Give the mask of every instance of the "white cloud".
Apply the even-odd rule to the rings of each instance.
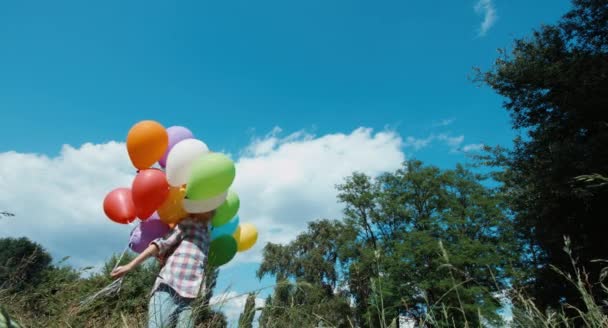
[[[454,137],[445,134],[441,134],[437,136],[437,139],[443,142],[449,146],[451,151],[457,151],[459,147],[462,143],[464,140],[464,136],[462,135]]]
[[[434,136],[430,136],[426,138],[417,138],[410,136],[408,136],[405,141],[404,146],[410,148],[412,148],[417,151],[428,146],[435,138]]]
[[[17,216],[0,219],[0,237],[26,236],[46,247],[56,259],[71,255],[71,264],[78,266],[99,265],[113,253],[124,250],[132,227],[116,224],[105,217],[102,207],[103,197],[115,187],[130,186],[135,172],[129,161],[124,143],[110,142],[101,145],[86,144],[78,148],[65,145],[57,157],[48,157],[43,155],[12,152],[0,153],[0,210],[12,211]],[[254,140],[236,160],[237,176],[234,187],[241,199],[240,218],[245,222],[251,222],[257,226],[260,237],[255,247],[246,253],[239,254],[230,264],[242,262],[258,262],[261,258],[261,249],[267,242],[284,243],[289,241],[314,218],[340,218],[341,205],[337,204],[335,186],[354,171],[359,171],[372,175],[397,169],[405,159],[401,149],[403,145],[401,138],[393,132],[373,133],[371,129],[360,128],[349,134],[330,134],[318,137],[299,131],[281,139],[279,128],[262,138]]]
[[[439,141],[445,144],[449,147],[451,152],[456,152],[460,146],[464,141],[464,135],[457,136],[453,136],[446,134],[441,134],[437,135],[433,134],[426,138],[416,138],[411,136],[407,137],[404,143],[404,147],[408,148],[412,148],[416,151],[426,147],[430,145],[433,141]]]
[[[227,319],[229,327],[237,327],[238,319],[244,309],[248,294],[239,294],[233,291],[229,291],[212,297],[210,301],[211,307],[216,310],[223,312]],[[256,297],[255,306],[257,308],[263,307],[265,303],[264,299]],[[254,327],[257,327],[260,311],[257,311],[254,318]]]
[[[483,144],[466,144],[462,149],[462,151],[467,152],[471,152],[478,151],[483,149],[485,145]]]
[[[434,127],[443,127],[451,125],[451,124],[456,120],[451,118],[449,119],[445,119],[438,121],[434,123],[433,124]]]
[[[57,260],[68,255],[72,257],[71,263],[77,266],[85,266],[98,264],[113,253],[125,248],[130,228],[112,222],[104,216],[102,205],[104,195],[115,187],[130,186],[135,171],[130,165],[124,144],[113,142],[101,145],[86,144],[77,149],[70,146],[64,146],[58,156],[51,158],[42,155],[11,152],[0,153],[0,208],[15,213],[15,217],[0,220],[0,237],[14,237],[25,236],[47,247]]]
[[[479,15],[483,16],[483,19],[479,28],[478,35],[480,38],[486,35],[490,28],[494,25],[498,18],[493,0],[479,0],[474,7],[475,12]]]
[[[252,250],[238,257],[234,262],[258,262],[261,258],[261,250],[267,242],[287,243],[306,227],[307,222],[320,218],[341,218],[341,205],[336,202],[336,193],[335,186],[354,171],[358,171],[371,175],[394,170],[400,167],[405,158],[401,149],[403,145],[401,138],[393,132],[385,132],[373,133],[371,129],[360,128],[349,134],[332,134],[319,137],[300,132],[281,138],[275,133],[261,140],[254,141],[245,151],[237,162],[237,176],[234,187],[242,199],[240,213],[241,220],[253,222],[259,230],[260,238]]]
[[[337,203],[335,186],[354,171],[375,175],[399,168],[405,159],[402,149],[404,143],[397,133],[386,131],[374,133],[371,129],[361,128],[347,134],[336,133],[318,137],[304,132],[296,132],[281,138],[278,127],[264,137],[255,139],[236,156],[237,176],[234,187],[241,199],[240,217],[242,221],[254,223],[259,231],[259,240],[252,250],[240,254],[223,269],[223,279],[234,273],[230,268],[244,262],[255,263],[261,261],[261,251],[266,242],[283,243],[289,242],[306,227],[307,222],[320,218],[341,218],[341,205]],[[41,244],[49,250],[55,259],[71,256],[69,263],[77,267],[92,266],[99,268],[109,256],[124,249],[132,227],[114,223],[104,216],[102,205],[105,194],[117,187],[129,187],[136,173],[129,160],[124,143],[111,142],[104,144],[86,144],[78,148],[66,145],[57,156],[51,157],[38,154],[28,154],[11,151],[0,153],[0,209],[15,213],[16,217],[3,217],[0,221],[0,237],[14,237],[25,236]],[[244,305],[245,296],[229,300],[224,311],[232,321],[237,317]]]

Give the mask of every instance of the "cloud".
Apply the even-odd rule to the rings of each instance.
[[[254,141],[245,150],[237,162],[237,176],[234,187],[242,199],[240,213],[241,219],[255,224],[260,231],[258,243],[246,256],[239,256],[234,262],[258,262],[261,258],[261,250],[267,242],[284,243],[291,241],[311,220],[321,218],[340,218],[342,206],[336,202],[336,191],[335,186],[354,171],[359,171],[370,175],[374,175],[397,169],[405,159],[402,149],[403,141],[396,133],[387,131],[375,133],[370,129],[360,128],[349,134],[331,134],[318,137],[300,131],[282,138],[275,133]]]
[[[266,136],[254,140],[236,157],[237,177],[233,186],[241,198],[240,216],[243,221],[255,224],[259,231],[259,241],[253,249],[236,257],[230,264],[261,261],[261,248],[268,242],[282,243],[289,242],[315,218],[341,218],[341,205],[337,203],[335,186],[354,171],[359,171],[372,175],[397,169],[405,159],[402,149],[403,141],[396,133],[388,131],[374,133],[371,129],[361,128],[346,134],[339,133],[316,136],[303,132],[296,132],[281,138],[278,127]],[[16,213],[15,217],[3,217],[0,221],[0,237],[26,236],[46,247],[56,259],[71,255],[70,264],[77,266],[100,266],[112,253],[122,251],[126,246],[131,227],[114,223],[105,217],[102,208],[103,199],[108,192],[117,187],[130,186],[135,172],[129,161],[124,143],[110,142],[105,144],[85,144],[79,148],[65,145],[57,156],[51,157],[38,154],[28,154],[11,151],[0,153],[0,210]]]
[[[210,301],[211,307],[216,310],[221,311],[224,313],[227,319],[229,327],[236,327],[240,315],[244,309],[248,294],[239,294],[233,291],[229,291],[212,297]],[[256,298],[254,307],[259,308],[264,306],[265,300],[261,298]],[[260,311],[256,311],[254,319],[254,327],[257,327]]]
[[[454,124],[455,119],[451,119],[452,118],[448,119],[444,119],[433,123],[433,127],[443,127],[451,125],[453,122]]]
[[[357,129],[348,134],[338,133],[317,136],[301,131],[283,136],[280,129],[276,128],[267,135],[253,140],[234,157],[237,169],[237,177],[233,187],[241,199],[240,216],[243,222],[254,223],[259,231],[259,240],[254,248],[245,253],[241,253],[223,269],[223,276],[236,273],[229,269],[243,263],[259,263],[263,246],[268,242],[283,243],[291,241],[312,220],[320,218],[340,218],[342,205],[337,203],[335,186],[354,171],[375,175],[399,168],[405,159],[402,149],[404,142],[398,134],[390,131],[375,132],[366,128]],[[14,237],[25,236],[41,244],[48,249],[56,260],[70,255],[69,263],[77,267],[92,266],[98,269],[112,254],[125,249],[130,231],[134,226],[118,225],[104,216],[102,205],[105,195],[114,188],[130,186],[136,172],[129,160],[124,142],[111,142],[103,144],[85,144],[80,147],[64,145],[58,155],[51,157],[39,154],[8,152],[0,153],[0,210],[15,213],[16,217],[1,217],[0,222],[0,237]],[[238,316],[244,305],[245,295],[226,303],[224,310],[231,320]]]
[[[43,245],[58,259],[68,255],[72,257],[71,264],[78,266],[97,265],[114,252],[123,251],[131,227],[115,224],[103,216],[102,204],[105,194],[116,187],[129,186],[135,171],[130,165],[124,144],[113,142],[100,145],[86,144],[77,149],[70,146],[63,146],[59,155],[51,158],[40,154],[28,154],[13,152],[0,153],[0,208],[15,213],[15,217],[0,220],[0,237],[12,237],[25,236]]]
[[[405,139],[404,146],[406,148],[412,148],[417,151],[426,147],[430,145],[432,142],[439,141],[445,144],[449,147],[451,152],[457,152],[460,146],[464,141],[464,135],[457,136],[453,136],[446,134],[433,134],[425,138],[417,138],[410,136]]]
[[[434,136],[430,136],[426,138],[417,138],[410,136],[408,137],[407,137],[405,141],[404,146],[408,148],[412,148],[417,151],[428,146],[435,138]]]
[[[478,37],[484,37],[490,29],[496,22],[498,18],[497,15],[493,0],[479,0],[474,7],[475,12],[479,15],[484,17],[478,31]]]
[[[463,152],[473,152],[478,151],[483,149],[485,145],[483,144],[467,144],[469,145],[465,145],[462,149]]]
[[[464,140],[464,136],[462,135],[454,137],[445,134],[441,134],[437,136],[437,139],[443,142],[451,148],[449,149],[453,152],[457,151],[459,147],[463,142]]]

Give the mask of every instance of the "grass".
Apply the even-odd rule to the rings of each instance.
[[[9,327],[8,322],[12,323],[11,327],[77,327],[94,328],[119,327],[128,328],[145,327],[147,323],[146,300],[131,306],[138,311],[123,311],[119,304],[129,304],[118,295],[97,300],[88,308],[81,308],[79,304],[80,298],[73,296],[86,294],[99,289],[100,284],[108,282],[101,277],[95,277],[90,280],[80,280],[76,283],[68,279],[58,279],[47,281],[35,289],[16,292],[10,288],[11,284],[5,281],[0,291],[0,304],[3,305],[0,314],[0,328]],[[584,269],[578,266],[571,253],[567,238],[564,249],[570,257],[574,275],[553,268],[564,279],[575,287],[585,307],[577,308],[565,303],[561,309],[542,311],[522,290],[511,290],[509,294],[513,304],[513,321],[501,326],[508,327],[552,328],[572,328],[582,326],[596,328],[608,327],[608,317],[602,308],[606,301],[594,299],[591,292],[591,284]],[[424,317],[419,320],[418,327],[428,327],[473,328],[469,322],[458,322],[449,314],[459,310],[463,315],[465,306],[458,296],[459,286],[470,281],[458,281],[452,273],[456,269],[451,266],[447,252],[440,243],[444,263],[441,269],[449,269],[453,287],[434,304],[427,304],[428,311]],[[284,306],[268,306],[267,309],[279,310],[289,318],[307,318],[312,327],[338,327],[338,323],[334,323],[310,308],[304,308],[293,302]],[[200,328],[223,327],[225,323],[222,317],[214,314],[210,307],[221,309],[232,298],[222,298],[215,304],[197,303],[194,311],[197,316],[204,316],[206,320],[195,327]],[[382,278],[372,281],[374,305],[382,328],[397,328],[397,318],[387,318],[382,293]],[[274,321],[266,327],[273,328],[304,327],[302,323]],[[441,300],[450,293],[454,293],[459,301],[459,307],[449,308]],[[608,274],[608,266],[602,272],[599,284],[604,292],[608,294],[608,287],[603,283]],[[491,327],[482,317],[478,311],[480,326]],[[341,322],[347,322],[350,328],[356,327],[350,317]],[[14,282],[21,281],[19,275],[14,275]],[[294,287],[306,291],[306,285]],[[566,311],[577,315],[567,316]],[[323,303],[315,305],[322,308]],[[253,292],[259,293],[260,289]]]

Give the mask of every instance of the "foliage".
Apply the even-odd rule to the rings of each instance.
[[[150,261],[130,272],[123,280],[119,290],[112,294],[95,298],[92,302],[85,304],[80,303],[114,281],[108,275],[116,265],[119,257],[115,255],[108,259],[100,272],[84,276],[90,268],[78,270],[63,264],[67,258],[54,265],[48,265],[51,261],[50,255],[46,254],[41,263],[48,263],[34,279],[19,279],[22,288],[0,288],[0,304],[6,306],[6,313],[13,313],[13,320],[19,322],[26,327],[98,327],[102,326],[115,327],[119,322],[123,326],[143,327],[147,319],[147,310],[150,292],[159,269],[157,261]],[[13,267],[0,267],[2,273],[10,270],[17,272],[10,277],[30,277],[16,270],[28,271],[36,261],[32,261],[31,254],[38,255],[34,250],[40,250],[40,246],[24,238],[20,240],[3,241],[2,254],[18,254],[11,259],[22,258],[21,262],[12,261]],[[218,272],[210,273],[206,293],[195,301],[195,313],[199,314],[195,327],[218,328],[227,326],[225,318],[222,314],[209,310],[208,299],[212,296],[212,292]],[[133,255],[127,254],[120,260],[123,264],[132,259]],[[18,286],[15,282],[8,280],[6,286]],[[31,255],[25,257],[21,254]]]
[[[210,307],[210,301],[213,296],[213,292],[215,288],[219,274],[219,268],[206,267],[206,277],[204,289],[201,292],[202,295],[193,302],[193,313],[195,325],[211,328],[220,328],[227,327],[227,322],[225,317],[221,312],[215,311]]]
[[[264,250],[264,259],[257,276],[274,275],[279,283],[264,315],[264,319],[284,324],[294,321],[298,314],[284,309],[296,306],[304,312],[321,315],[320,303],[324,303],[327,314],[321,316],[336,326],[347,326],[354,322],[367,327],[383,327],[383,323],[404,314],[421,319],[438,304],[446,307],[451,321],[478,325],[480,311],[489,322],[501,323],[496,311],[501,305],[491,292],[504,287],[509,261],[516,259],[511,223],[502,206],[502,196],[482,185],[482,177],[473,174],[460,166],[453,170],[441,170],[412,160],[400,170],[383,175],[376,180],[356,172],[339,187],[339,198],[344,205],[344,221],[319,220],[310,224],[307,231],[299,235],[294,242],[284,246],[269,243]],[[354,309],[349,304],[351,298],[354,302]]]
[[[246,301],[245,306],[243,311],[239,317],[238,326],[240,328],[252,328],[254,318],[256,309],[255,308],[255,303],[256,295],[253,293],[249,293]]]
[[[0,238],[0,288],[11,289],[15,291],[22,291],[27,288],[34,286],[41,281],[45,273],[50,267],[51,257],[45,249],[40,245],[23,237],[21,238]]]
[[[604,235],[608,225],[603,218],[608,209],[605,200],[608,196],[608,188],[591,188],[575,178],[582,175],[608,173],[608,93],[608,27],[608,2],[601,0],[573,0],[574,7],[557,24],[544,26],[532,33],[531,37],[517,40],[510,54],[504,52],[490,72],[480,73],[479,78],[507,100],[504,105],[513,120],[513,126],[524,134],[516,139],[513,150],[496,149],[486,157],[490,163],[503,169],[495,176],[503,185],[503,191],[508,197],[523,255],[519,262],[522,275],[513,281],[519,286],[528,288],[540,308],[557,307],[565,301],[580,300],[577,290],[559,278],[549,263],[572,273],[568,257],[561,250],[562,235],[570,235],[581,264],[588,268],[591,279],[598,281],[602,266],[592,260],[604,257],[608,244],[608,240]],[[596,285],[591,292],[597,296],[602,290]]]

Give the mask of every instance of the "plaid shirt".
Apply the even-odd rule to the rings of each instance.
[[[159,248],[159,256],[164,263],[154,285],[152,292],[156,291],[161,284],[165,284],[174,289],[176,293],[185,298],[196,298],[201,289],[205,274],[204,273],[210,241],[210,236],[207,224],[189,218],[185,218],[173,230],[164,237],[151,242]]]

